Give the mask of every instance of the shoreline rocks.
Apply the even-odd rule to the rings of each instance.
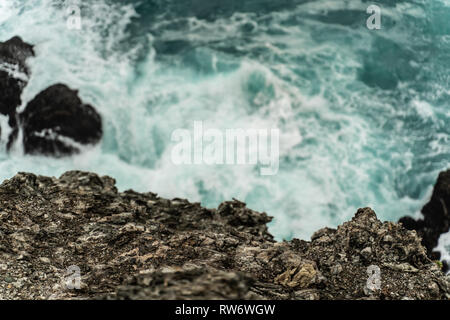
[[[435,185],[432,196],[429,202],[423,207],[422,212],[424,218],[416,220],[410,217],[404,217],[399,220],[407,230],[416,230],[418,234],[422,239],[422,243],[427,250],[430,259],[439,260],[442,254],[434,250],[438,243],[440,235],[449,231],[450,227],[450,169],[444,172],[441,172]],[[449,269],[448,261],[443,261],[444,267],[444,271],[448,271]]]
[[[80,152],[80,145],[86,145],[95,144],[99,142],[102,136],[102,126],[101,117],[92,106],[82,103],[76,90],[72,90],[63,84],[56,84],[46,89],[37,95],[33,100],[29,102],[24,112],[20,114],[19,118],[23,128],[23,143],[25,154],[38,154],[58,156],[69,155]]]
[[[8,123],[11,128],[11,132],[6,143],[8,151],[17,139],[20,127],[24,131],[22,143],[26,154],[39,154],[57,157],[71,155],[80,152],[83,145],[90,145],[98,143],[102,136],[102,125],[101,118],[94,107],[83,103],[78,96],[78,91],[72,90],[63,84],[55,84],[42,91],[31,101],[27,105],[21,114],[17,114],[17,108],[22,104],[21,97],[22,91],[27,84],[30,72],[26,64],[28,58],[35,56],[33,46],[24,42],[20,37],[14,37],[9,40],[0,43],[0,113],[9,117]]]
[[[16,36],[4,42],[0,42],[0,59],[1,63],[5,63],[18,66],[18,70],[28,75],[30,74],[28,67],[26,64],[26,60],[31,57],[35,56],[34,46],[24,42],[20,37]]]
[[[14,37],[9,40],[4,42],[0,42],[0,113],[9,116],[9,124],[14,130],[16,127],[16,108],[21,105],[21,94],[23,89],[27,83],[27,79],[30,73],[26,63],[27,59],[34,56],[35,54],[32,46],[26,43],[19,37]]]
[[[163,199],[152,193],[118,192],[113,178],[85,172],[70,171],[57,178],[20,173],[0,185],[0,299],[7,299],[450,299],[450,280],[428,256],[416,232],[407,230],[400,224],[379,221],[371,208],[359,209],[354,218],[335,229],[325,228],[316,232],[310,241],[297,240],[276,242],[268,231],[267,224],[272,219],[266,214],[248,209],[245,204],[236,200],[223,203],[216,209],[207,209],[183,199]],[[79,288],[67,287],[68,269],[75,267],[80,271]],[[379,287],[373,287],[374,274],[368,272],[374,267],[379,269]]]

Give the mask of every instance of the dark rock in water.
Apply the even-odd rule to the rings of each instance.
[[[29,71],[26,65],[26,60],[30,57],[35,55],[32,45],[24,42],[21,38],[16,36],[5,42],[0,42],[0,63],[6,63],[12,65],[17,65],[20,71],[29,75]]]
[[[102,133],[101,118],[92,106],[83,104],[75,91],[62,84],[58,84],[50,87],[39,94],[28,104],[24,112],[19,115],[20,123],[23,128],[23,145],[26,154],[40,154],[56,156],[69,155],[80,151],[80,145],[93,144],[101,139]],[[21,105],[21,93],[27,83],[30,72],[26,64],[26,59],[34,55],[33,46],[22,41],[21,37],[15,37],[0,44],[0,113],[9,116],[9,124],[12,130],[7,143],[8,151],[18,136],[17,116],[16,108]]]
[[[7,71],[0,70],[0,113],[9,116],[10,125],[15,124],[15,115],[16,109],[21,103],[21,92],[25,85],[23,81],[12,77]]]
[[[30,154],[40,154],[56,156],[61,156],[70,155],[79,152],[81,145],[94,144],[98,142],[102,136],[102,124],[101,117],[92,106],[82,103],[76,90],[72,90],[65,85],[61,84],[56,84],[39,93],[33,100],[29,102],[24,111],[19,117],[23,130],[23,144],[25,153]]]
[[[423,207],[422,212],[424,219],[415,220],[410,217],[404,217],[399,220],[403,225],[406,228],[410,230],[416,230],[422,238],[422,244],[426,247],[430,258],[436,260],[440,259],[440,253],[433,251],[433,250],[438,244],[440,235],[449,231],[450,223],[450,169],[440,174],[436,184],[430,201]],[[444,265],[444,269],[449,267],[447,261]]]
[[[21,103],[21,93],[27,82],[29,71],[26,65],[26,59],[30,57],[34,56],[34,51],[32,46],[22,41],[20,37],[15,37],[5,42],[0,42],[0,113],[9,116],[9,125],[14,128],[16,127],[16,120],[15,115],[16,109]]]
[[[0,277],[9,281],[0,281],[0,299],[298,299],[450,299],[450,280],[428,256],[416,232],[407,230],[400,224],[379,221],[375,213],[368,208],[358,210],[354,218],[335,229],[325,228],[315,233],[310,241],[298,240],[275,242],[268,231],[266,223],[272,220],[264,213],[255,212],[239,201],[225,202],[216,209],[205,209],[199,204],[180,199],[166,200],[152,193],[118,192],[113,178],[73,170],[56,179],[22,172],[0,184]],[[377,285],[370,268],[379,268],[381,282]],[[72,270],[79,270],[79,284],[73,281]]]
[[[8,72],[0,69],[0,113],[6,115],[13,114],[18,106],[20,106],[21,102],[20,96],[23,89],[26,83],[23,80],[15,78]]]

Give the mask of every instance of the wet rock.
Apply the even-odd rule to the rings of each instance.
[[[76,153],[80,151],[83,145],[88,145],[97,143],[101,139],[102,133],[102,122],[100,116],[92,106],[83,103],[78,96],[78,91],[69,89],[66,85],[60,84],[56,84],[39,93],[33,100],[28,103],[23,113],[20,114],[20,119],[23,130],[23,144],[25,153],[30,154],[41,154],[59,157]]]
[[[440,253],[432,250],[438,245],[440,235],[449,231],[450,221],[450,170],[440,173],[440,174],[434,188],[432,196],[429,202],[422,208],[423,219],[415,220],[410,217],[404,217],[399,220],[403,225],[406,228],[410,230],[416,230],[418,234],[422,239],[422,244],[426,247],[429,257],[434,260],[440,260]],[[448,271],[448,262],[444,262],[444,271]]]
[[[35,55],[32,45],[24,42],[21,38],[16,36],[4,42],[0,42],[0,63],[4,64],[4,63],[17,66],[19,71],[24,73],[29,74],[29,70],[26,64],[26,60],[30,57]]]
[[[7,143],[8,151],[17,139],[19,130],[17,118],[19,118],[20,124],[24,128],[23,143],[25,153],[32,154],[41,154],[55,156],[63,156],[79,152],[83,145],[94,144],[98,142],[102,135],[101,118],[92,106],[83,104],[76,92],[61,84],[53,85],[36,96],[27,106],[24,112],[18,116],[15,110],[22,104],[21,97],[22,91],[28,81],[30,71],[26,64],[26,60],[35,55],[32,45],[26,43],[19,37],[14,37],[7,41],[0,43],[0,114],[8,116],[11,129]]]
[[[19,37],[14,37],[4,42],[0,42],[0,114],[9,116],[9,124],[14,130],[16,127],[16,119],[15,115],[17,106],[18,108],[21,104],[21,94],[23,89],[27,83],[29,74],[29,70],[26,64],[26,60],[30,57],[34,56],[33,46],[26,43]]]
[[[266,224],[271,218],[246,207],[245,203],[236,200],[223,203],[218,209],[207,209],[183,199],[163,199],[152,193],[117,192],[114,179],[84,172],[70,171],[56,179],[22,172],[0,184],[0,299],[306,299],[448,299],[450,295],[450,282],[433,261],[429,259],[416,232],[407,230],[399,224],[379,221],[370,208],[359,209],[354,218],[335,229],[326,228],[315,234],[312,241],[297,240],[276,242],[268,232]],[[373,290],[367,287],[370,265],[380,268],[381,288]],[[78,286],[68,286],[68,270],[79,270]]]
[[[25,85],[25,82],[19,79],[13,77],[6,71],[0,70],[0,114],[7,115],[11,118],[9,120],[11,124],[15,119],[15,111],[17,107],[21,105],[21,92]]]

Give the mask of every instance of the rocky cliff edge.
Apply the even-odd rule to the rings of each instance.
[[[369,208],[359,209],[352,220],[344,223],[336,229],[326,228],[317,231],[310,241],[298,240],[275,242],[266,225],[272,219],[264,213],[255,212],[239,201],[225,202],[216,209],[208,209],[181,199],[165,200],[152,193],[117,192],[114,179],[86,172],[70,171],[57,178],[44,177],[26,173],[20,173],[0,185],[0,298],[5,299],[450,299],[450,283],[437,262],[430,260],[417,232],[407,230],[400,224],[379,221],[374,211]]]

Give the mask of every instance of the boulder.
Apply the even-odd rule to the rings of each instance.
[[[9,116],[9,125],[14,129],[16,126],[15,112],[17,107],[21,105],[21,93],[27,82],[27,78],[30,72],[26,64],[26,59],[30,57],[34,56],[33,46],[26,43],[19,37],[14,37],[9,40],[4,42],[0,42],[0,113]]]
[[[95,144],[102,138],[102,124],[101,117],[92,106],[83,103],[79,97],[77,90],[73,90],[62,84],[57,84],[51,86],[40,93],[31,101],[27,105],[23,113],[19,115],[20,122],[23,129],[23,146],[26,154],[40,154],[59,157],[73,154],[79,152],[83,145]]]
[[[20,71],[26,74],[29,74],[29,70],[26,64],[26,60],[30,57],[35,55],[32,45],[26,43],[19,37],[16,36],[4,42],[0,42],[0,63],[6,63],[12,65],[17,65]]]
[[[415,220],[410,217],[403,217],[400,220],[404,227],[410,230],[416,230],[422,239],[422,243],[427,249],[428,255],[431,259],[436,260],[440,259],[440,253],[432,250],[438,245],[440,235],[449,231],[450,221],[450,170],[440,173],[430,200],[422,209],[423,219]],[[448,270],[448,262],[444,262],[444,268]]]

